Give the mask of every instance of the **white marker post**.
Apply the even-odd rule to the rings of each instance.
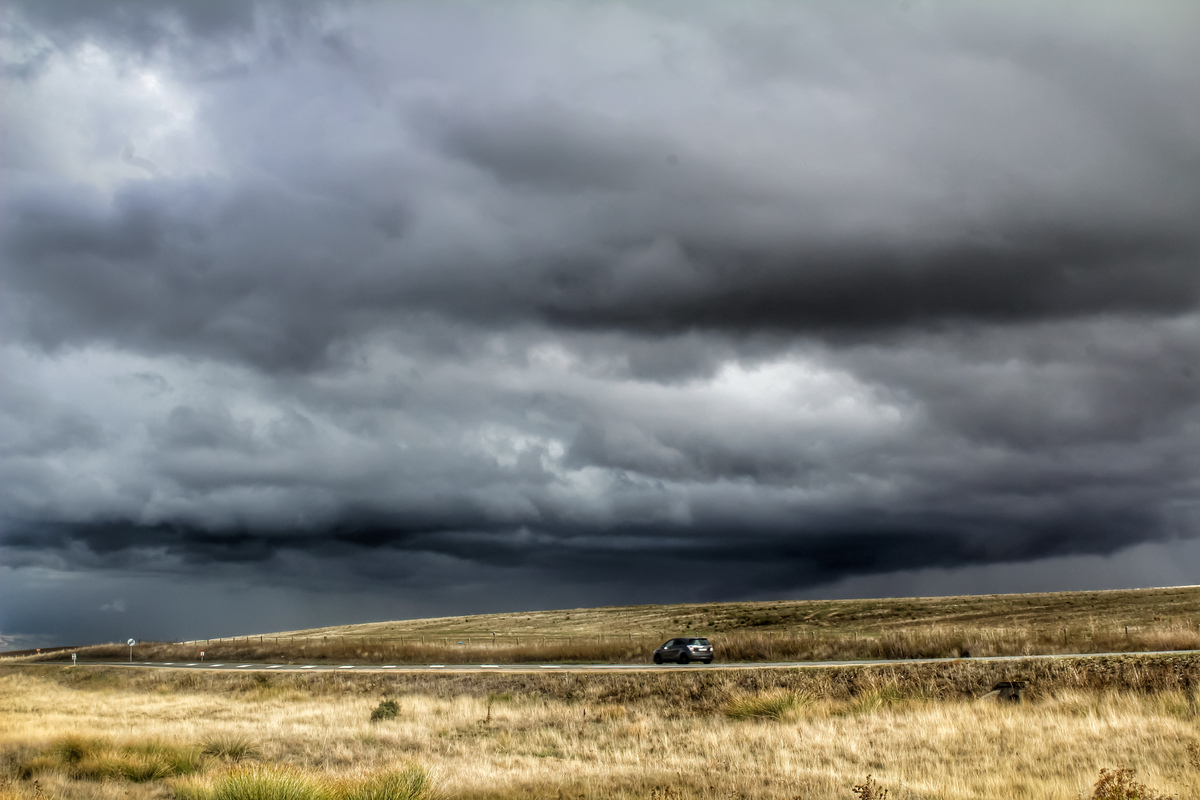
[[[203,663],[205,655],[205,650],[201,650],[200,653],[200,658]]]
[[[73,667],[77,662],[77,653],[73,652],[71,655]]]
[[[127,643],[130,649],[129,662],[132,663],[132,653],[133,647],[136,643],[136,639],[130,638]]]

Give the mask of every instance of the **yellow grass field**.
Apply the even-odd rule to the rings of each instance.
[[[285,662],[344,661],[409,664],[575,662],[647,663],[654,648],[667,638],[684,634],[709,636],[721,661],[759,662],[1162,651],[1200,649],[1200,586],[1137,590],[865,600],[760,602],[600,608],[378,622],[178,643],[145,643],[138,648],[139,660],[194,660],[203,648],[211,658]],[[81,659],[125,661],[129,653],[123,644],[77,648]],[[67,652],[41,653],[41,660],[66,662]]]
[[[283,767],[321,787],[342,787],[340,797],[395,798],[399,795],[361,790],[372,776],[409,768],[426,776],[433,791],[410,797],[477,798],[813,799],[854,798],[901,800],[908,798],[1026,798],[1033,800],[1200,798],[1200,661],[1195,655],[1153,659],[1130,657],[1110,663],[1032,662],[867,668],[589,675],[306,675],[148,672],[134,669],[25,666],[0,668],[0,744],[4,798],[239,800],[229,773]],[[83,761],[63,760],[72,747],[109,752],[113,758],[146,759],[151,752],[185,753],[192,775],[137,782],[115,775],[84,776]],[[996,679],[1015,674],[1032,680],[1026,703],[1014,704],[974,700]],[[1100,769],[1132,768],[1116,785],[1095,794]],[[395,702],[396,718],[370,721],[385,697]],[[1130,779],[1154,791],[1129,794]],[[290,796],[310,800],[332,797],[327,793]]]
[[[522,612],[378,622],[282,632],[268,635],[307,637],[334,636],[358,637],[470,635],[487,636],[494,632],[507,636],[637,634],[676,636],[694,631],[699,635],[747,631],[806,633],[813,631],[844,635],[855,632],[879,634],[916,629],[1043,630],[1060,636],[1065,628],[1068,637],[1125,635],[1126,626],[1132,632],[1162,630],[1181,625],[1194,629],[1200,616],[1200,585],[1127,590],[833,600],[795,600],[630,606]]]

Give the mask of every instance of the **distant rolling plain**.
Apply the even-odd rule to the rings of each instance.
[[[412,664],[437,662],[562,663],[646,663],[657,646],[670,637],[685,635],[710,637],[720,661],[807,661],[1155,651],[1200,649],[1200,586],[1135,590],[860,600],[752,602],[619,607],[524,612],[364,623],[174,643],[143,642],[138,648],[139,660],[191,660],[204,648],[211,658],[283,661],[394,661]],[[82,659],[126,660],[129,654],[123,642],[76,649]],[[62,660],[65,653],[45,657]]]

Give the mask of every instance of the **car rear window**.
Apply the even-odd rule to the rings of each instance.
[[[696,638],[691,640],[691,644],[704,646],[709,645],[709,641],[705,638]]]

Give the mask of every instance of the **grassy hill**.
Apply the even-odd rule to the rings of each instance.
[[[809,632],[878,634],[901,629],[943,627],[1078,629],[1083,628],[1144,630],[1172,623],[1200,623],[1200,586],[1130,590],[937,597],[749,602],[630,606],[493,614],[365,623],[283,632],[267,635],[305,637],[334,636],[385,637],[426,634],[437,635],[564,635],[633,634],[676,635],[693,632],[700,635],[747,631],[799,634]]]
[[[194,660],[204,648],[209,658],[293,663],[331,660],[365,662],[428,663],[647,662],[653,649],[666,638],[689,634],[710,637],[722,661],[779,661],[1157,651],[1200,648],[1200,586],[1136,590],[857,600],[654,605],[507,613],[367,623],[176,643],[139,645],[140,660]],[[81,659],[128,659],[124,644],[80,648]],[[43,654],[37,660],[64,660],[65,654]]]

